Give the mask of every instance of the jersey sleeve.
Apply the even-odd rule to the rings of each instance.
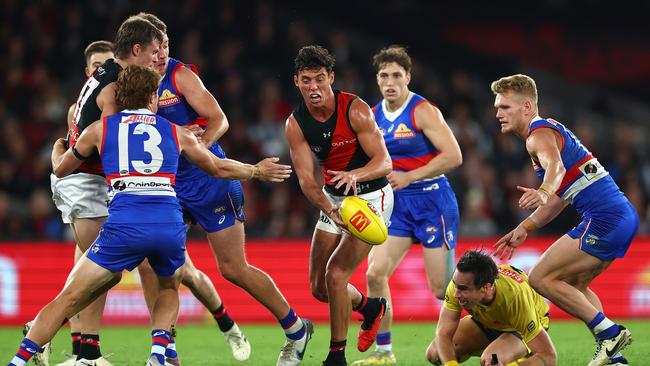
[[[447,287],[445,294],[443,305],[445,309],[459,313],[462,311],[461,307],[458,301],[454,296],[455,285],[454,285],[453,281],[450,281]]]

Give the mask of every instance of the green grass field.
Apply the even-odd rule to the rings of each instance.
[[[252,354],[249,362],[241,363],[234,360],[220,332],[213,325],[183,325],[179,327],[178,348],[183,364],[187,366],[212,365],[275,365],[279,350],[285,339],[278,326],[243,324],[241,327],[252,344]],[[143,327],[106,327],[102,332],[101,345],[104,353],[115,353],[109,360],[116,366],[134,365],[143,366],[148,357],[150,349],[150,331]],[[593,340],[582,323],[556,321],[551,323],[550,333],[559,353],[559,366],[587,365],[594,349]],[[403,323],[395,326],[393,330],[394,350],[400,365],[428,365],[424,357],[425,350],[434,335],[435,323]],[[633,332],[634,344],[623,353],[632,365],[647,365],[650,354],[650,320],[627,320],[622,323]],[[327,353],[329,338],[329,330],[326,324],[318,324],[314,338],[308,347],[303,365],[308,366],[320,365]],[[11,359],[22,336],[20,328],[0,328],[0,365]],[[61,330],[53,342],[54,348],[50,364],[55,364],[63,359],[62,351],[70,351],[69,334],[66,330]],[[356,349],[356,333],[359,325],[354,323],[350,330],[347,358],[349,363],[363,357]],[[478,365],[478,358],[473,358],[464,365]]]

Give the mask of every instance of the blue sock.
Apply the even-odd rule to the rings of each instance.
[[[165,355],[170,339],[170,332],[162,329],[153,329],[152,332],[152,342],[151,355],[156,357],[160,364],[165,364]]]
[[[391,332],[389,331],[390,332],[379,333],[377,334],[376,341],[376,348],[381,350],[390,351],[392,350]]]
[[[12,360],[7,366],[23,366],[32,358],[35,353],[43,351],[36,343],[27,338],[24,338],[21,343],[19,348],[16,354]]]
[[[176,349],[175,341],[174,337],[170,336],[170,340],[166,349],[165,353],[165,357],[170,358],[174,358],[172,359],[178,358],[178,355]]]
[[[622,363],[626,363],[627,365],[627,361],[620,352],[619,352],[610,359],[610,364],[613,364],[621,362]]]
[[[287,338],[294,340],[298,340],[302,338],[305,333],[305,329],[304,325],[302,321],[296,314],[293,309],[290,309],[288,315],[283,318],[279,320],[279,322],[284,330]]]
[[[615,323],[609,319],[600,311],[587,325],[594,333],[597,339],[597,340],[601,340],[608,339],[615,337],[619,332],[619,326]]]

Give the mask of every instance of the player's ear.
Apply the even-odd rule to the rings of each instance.
[[[293,78],[295,86],[298,86],[298,75],[294,74]]]
[[[133,56],[137,57],[141,51],[141,45],[139,44],[134,44],[131,49],[131,52]]]
[[[90,77],[91,73],[90,74],[90,69],[87,67],[85,67],[84,70],[87,77]]]
[[[331,71],[329,75],[329,84],[332,85],[333,85],[335,77],[335,75],[334,71]]]

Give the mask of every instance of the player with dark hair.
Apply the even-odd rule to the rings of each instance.
[[[377,123],[382,133],[391,158],[393,171],[387,176],[395,193],[395,204],[388,229],[388,238],[385,244],[372,248],[368,260],[367,280],[369,296],[381,296],[390,300],[389,278],[400,263],[414,242],[421,242],[425,271],[430,288],[437,298],[442,299],[453,268],[453,256],[460,220],[456,197],[444,174],[459,166],[462,162],[461,150],[452,132],[439,109],[419,95],[409,90],[411,75],[411,59],[403,46],[390,46],[379,51],[373,58],[377,82],[383,98],[373,109]],[[354,366],[398,363],[392,349],[391,335],[392,306],[389,306],[380,326],[375,351],[364,359],[353,362]]]
[[[199,225],[206,231],[208,241],[217,260],[219,270],[226,279],[245,290],[272,313],[283,328],[286,338],[277,361],[277,366],[290,366],[300,364],[314,328],[309,320],[300,318],[286,300],[269,275],[246,261],[245,250],[244,214],[243,210],[244,198],[240,182],[214,178],[204,173],[187,160],[180,158],[176,185],[178,198],[186,218]],[[228,121],[213,95],[206,89],[193,67],[169,57],[169,39],[165,33],[165,39],[161,46],[161,56],[155,67],[162,76],[159,92],[158,113],[174,123],[191,129],[199,135],[202,143],[217,157],[225,158],[225,154],[217,140],[228,130]],[[226,333],[243,352],[233,351],[235,357],[247,360],[251,347],[241,333]],[[167,29],[163,22],[151,14],[142,14],[163,29]],[[225,311],[222,306],[217,309],[210,309],[216,317]]]
[[[334,58],[321,46],[306,46],[299,51],[295,59],[294,82],[303,99],[286,121],[286,135],[289,143],[291,156],[302,191],[310,202],[321,211],[313,234],[310,257],[310,285],[313,296],[321,301],[329,303],[331,332],[330,351],[323,365],[346,365],[345,350],[351,307],[363,315],[364,320],[359,331],[358,349],[365,352],[374,342],[378,327],[386,308],[386,300],[382,298],[367,298],[349,283],[350,276],[370,251],[371,246],[352,236],[346,230],[339,211],[340,204],[347,195],[358,195],[367,200],[388,220],[393,207],[393,193],[386,176],[390,171],[390,158],[369,106],[355,95],[332,89]],[[325,185],[321,186],[315,176],[312,151],[320,162]]]
[[[597,343],[595,352],[589,366],[601,366],[609,364],[627,365],[626,361],[619,351],[627,347],[632,340],[630,331],[606,317],[603,312],[602,304],[597,295],[589,288],[589,284],[616,259],[624,256],[638,229],[639,219],[635,209],[603,166],[569,129],[554,119],[539,117],[538,112],[538,95],[535,81],[528,76],[519,74],[502,78],[492,83],[491,88],[495,96],[496,116],[501,126],[501,132],[514,134],[525,141],[526,149],[531,158],[533,168],[542,182],[538,188],[516,187],[523,193],[518,203],[522,209],[536,210],[510,232],[496,242],[496,253],[501,252],[502,257],[511,257],[515,249],[525,241],[529,232],[544,226],[560,214],[567,205],[572,204],[583,219],[578,225],[551,245],[530,272],[530,284],[540,293],[569,314],[583,321],[595,336]]]
[[[518,269],[508,265],[496,265],[489,254],[478,251],[466,251],[457,264],[452,280],[447,287],[436,330],[436,337],[431,343],[426,352],[426,357],[432,364],[454,366],[474,355],[480,355],[482,366],[493,365],[493,359],[498,359],[500,365],[512,366],[545,365],[552,366],[557,364],[556,350],[547,331],[549,324],[549,307],[541,296],[532,289],[528,283],[526,274]],[[461,318],[461,312],[464,308],[470,315]]]
[[[152,315],[152,351],[147,366],[161,366],[165,364],[165,352],[172,324],[178,315],[180,274],[179,268],[184,264],[186,228],[174,190],[174,182],[180,153],[211,174],[220,178],[239,179],[254,178],[279,182],[290,176],[290,166],[274,164],[273,159],[266,159],[254,166],[213,156],[188,130],[180,128],[152,112],[156,105],[159,75],[149,68],[131,64],[120,73],[116,85],[116,102],[124,111],[101,119],[87,126],[71,148],[67,149],[65,139],[58,139],[53,147],[52,162],[54,173],[59,177],[69,175],[91,156],[98,153],[110,187],[109,215],[97,239],[74,267],[64,288],[58,296],[41,310],[9,366],[23,366],[43,344],[50,341],[67,319],[119,282],[123,270],[132,270],[147,257],[158,277],[160,294],[156,301]]]

